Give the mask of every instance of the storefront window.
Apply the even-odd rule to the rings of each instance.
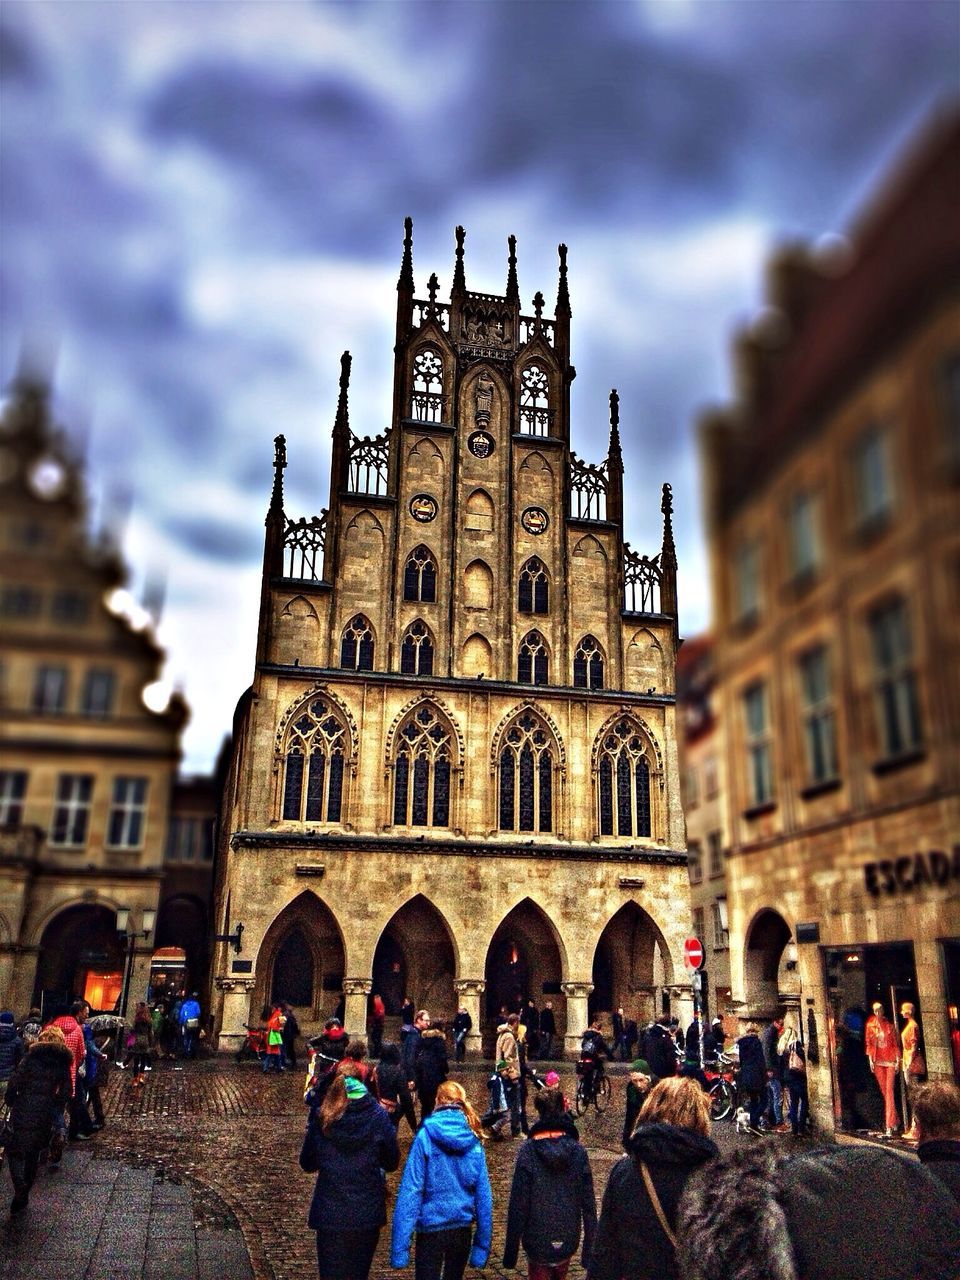
[[[893,1127],[907,1128],[910,1123],[909,1089],[913,1081],[899,1068],[888,1076],[882,1068],[885,1059],[899,1063],[903,1057],[904,1005],[912,1005],[920,1050],[926,1057],[923,1036],[924,1011],[919,999],[912,943],[895,943],[887,945],[853,945],[824,949],[828,1006],[828,1036],[836,1124],[845,1130],[881,1134]],[[885,1049],[876,1050],[876,1041],[868,1026],[875,1005],[882,1006],[882,1020],[889,1028]],[[872,1070],[867,1050],[873,1050],[874,1066]],[[888,1111],[888,1098],[893,1109]]]
[[[940,940],[941,959],[944,978],[944,989],[946,1001],[946,1017],[953,1071],[955,1079],[960,1083],[960,938]]]

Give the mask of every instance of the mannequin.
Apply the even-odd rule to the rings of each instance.
[[[883,1006],[878,1000],[872,1004],[872,1015],[867,1021],[865,1029],[865,1048],[869,1063],[884,1101],[886,1137],[893,1137],[899,1125],[895,1102],[895,1084],[900,1061],[898,1038],[894,1026],[884,1015]]]
[[[918,1024],[915,1020],[915,1006],[909,1002],[903,1002],[900,1008],[900,1015],[903,1022],[900,1034],[902,1050],[902,1069],[907,1087],[925,1075],[925,1064],[923,1055],[920,1051],[920,1036]],[[912,1118],[909,1128],[904,1134],[905,1140],[916,1141],[916,1121]],[[912,1098],[910,1098],[910,1106],[912,1112]]]

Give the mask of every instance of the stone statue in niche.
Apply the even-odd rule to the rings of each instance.
[[[489,425],[492,407],[493,389],[493,382],[485,372],[481,371],[478,377],[475,390],[475,420],[478,426],[485,427]]]

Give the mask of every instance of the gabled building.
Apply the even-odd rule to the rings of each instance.
[[[0,423],[0,848],[0,1004],[22,1013],[41,1000],[46,1012],[77,996],[87,998],[96,1010],[113,1010],[126,981],[128,999],[142,999],[147,990],[161,888],[169,806],[188,709],[177,694],[160,713],[144,706],[142,691],[158,678],[163,656],[148,627],[137,629],[107,603],[126,580],[126,569],[110,538],[92,539],[87,528],[85,488],[80,463],[52,422],[45,388],[24,378],[15,386]],[[118,936],[118,911],[130,934]]]
[[[278,436],[266,533],[255,681],[237,707],[218,868],[216,922],[220,935],[243,928],[240,954],[222,941],[213,965],[221,1047],[230,1046],[268,998],[289,998],[309,1024],[344,1004],[348,1030],[362,1033],[371,991],[396,1015],[405,994],[439,1018],[467,1005],[475,1036],[520,998],[551,1002],[569,1044],[577,1042],[591,1008],[610,1010],[622,1003],[643,1019],[669,999],[686,996],[679,947],[687,926],[686,856],[678,780],[674,680],[677,647],[676,572],[669,486],[663,486],[664,545],[653,558],[636,554],[623,541],[623,481],[617,395],[612,393],[608,457],[590,464],[573,453],[570,426],[570,307],[564,245],[553,317],[538,292],[530,314],[522,313],[513,238],[504,295],[468,291],[460,227],[450,301],[441,303],[435,274],[423,299],[414,296],[411,224],[408,219],[398,288],[392,421],[379,434],[355,435],[348,417],[349,353],[342,360],[328,506],[319,516],[293,518],[284,508],[285,441]]]

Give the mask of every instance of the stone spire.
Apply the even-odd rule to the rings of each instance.
[[[610,414],[610,431],[608,457],[622,457],[619,429],[619,397],[616,389],[612,389],[609,396]]]
[[[507,301],[519,307],[520,303],[520,298],[517,271],[516,240],[515,235],[509,235],[508,240],[508,270],[506,292]]]
[[[623,465],[619,431],[619,398],[617,390],[613,389],[610,394],[610,432],[607,465],[607,497],[606,518],[620,525],[622,538],[623,506]]]
[[[275,436],[274,477],[270,506],[270,514],[275,515],[283,512],[283,472],[287,465],[286,444],[284,435]]]
[[[344,351],[341,357],[340,389],[333,434],[331,460],[331,504],[340,490],[346,488],[350,448],[350,439],[348,393],[352,359],[350,351]]]
[[[403,244],[403,252],[400,273],[397,285],[398,292],[408,292],[412,295],[414,291],[413,263],[412,254],[412,230],[413,226],[412,218],[408,216],[404,220],[404,228],[405,232]]]
[[[673,509],[672,494],[672,486],[668,483],[664,483],[662,487],[662,497],[661,510],[664,516],[663,537],[661,557],[661,564],[664,568],[668,565],[675,571],[677,567],[677,561],[672,524],[672,513]]]
[[[571,315],[570,299],[568,290],[567,267],[567,246],[561,243],[558,247],[559,263],[559,275],[558,292],[555,315],[558,319],[562,317],[569,319]]]
[[[455,232],[456,238],[456,247],[455,264],[451,295],[464,293],[466,289],[464,265],[464,251],[465,231],[463,227],[458,225]]]

